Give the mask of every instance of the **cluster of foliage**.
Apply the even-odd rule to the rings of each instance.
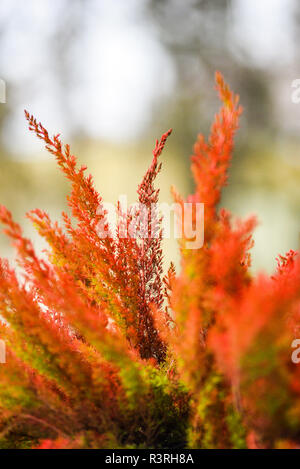
[[[18,263],[22,273],[17,272],[3,259],[0,264],[0,336],[7,345],[7,363],[0,367],[0,448],[275,448],[300,446],[300,367],[291,362],[291,342],[297,337],[300,312],[300,260],[294,251],[279,259],[277,272],[271,277],[260,275],[254,278],[249,270],[252,235],[257,220],[233,220],[228,212],[218,208],[222,189],[225,184],[241,109],[235,96],[217,72],[216,82],[222,106],[212,127],[209,142],[199,135],[192,158],[192,168],[196,189],[187,202],[205,204],[205,230],[204,247],[196,250],[186,249],[187,239],[180,239],[182,263],[178,276],[172,265],[164,278],[162,273],[161,220],[159,213],[151,217],[152,227],[148,226],[146,236],[135,238],[120,236],[123,228],[135,222],[135,213],[119,210],[119,225],[116,233],[111,233],[103,203],[84,167],[78,167],[68,145],[63,146],[58,134],[51,138],[45,128],[26,112],[29,127],[46,145],[71,183],[72,189],[68,201],[73,219],[63,212],[63,229],[41,210],[29,211],[28,216],[49,246],[46,257],[40,257],[6,208],[0,208],[0,219],[16,249]],[[151,164],[138,189],[138,201],[150,208],[157,202],[159,193],[153,184],[161,166],[158,160],[170,131],[156,144]],[[98,225],[105,228],[109,236],[99,238]],[[173,190],[175,201],[183,205],[184,199]]]

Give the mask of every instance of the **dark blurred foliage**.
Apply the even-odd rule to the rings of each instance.
[[[191,146],[199,129],[207,131],[216,102],[212,82],[215,70],[220,70],[232,86],[242,97],[242,104],[245,109],[243,125],[254,130],[272,131],[274,124],[272,120],[272,102],[268,87],[268,81],[269,71],[254,66],[247,54],[232,37],[233,18],[233,4],[231,0],[187,0],[183,2],[179,0],[148,0],[148,6],[149,12],[155,23],[157,32],[161,40],[172,56],[176,65],[177,77],[177,85],[176,92],[170,99],[161,119],[166,119],[165,113],[171,114],[172,125],[176,128],[175,136],[177,144],[186,148]]]

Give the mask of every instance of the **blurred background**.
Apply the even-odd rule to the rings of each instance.
[[[155,139],[172,126],[174,130],[163,156],[163,170],[159,178],[162,202],[171,202],[169,190],[172,183],[185,195],[194,190],[189,170],[189,157],[198,132],[207,134],[214,115],[219,106],[214,87],[214,71],[220,70],[235,91],[239,93],[244,110],[232,165],[229,186],[225,189],[222,204],[238,216],[257,213],[260,223],[255,235],[255,247],[253,251],[253,270],[273,271],[277,254],[299,248],[300,168],[300,105],[292,102],[292,82],[300,77],[300,2],[295,0],[28,0],[0,0],[0,78],[6,82],[6,104],[0,104],[0,203],[5,204],[25,227],[26,234],[32,235],[33,231],[25,219],[25,212],[36,207],[44,209],[57,219],[66,207],[65,197],[69,189],[68,183],[58,171],[52,157],[43,150],[42,144],[27,129],[23,112],[25,108],[46,126],[50,133],[61,132],[63,140],[72,144],[72,150],[94,175],[96,186],[106,202],[114,202],[120,194],[127,194],[130,201],[134,201],[136,188],[151,159],[151,152]],[[178,263],[176,241],[168,239],[165,243],[166,263],[171,259]],[[7,242],[1,237],[1,255],[12,257]],[[44,246],[33,235],[39,249]]]

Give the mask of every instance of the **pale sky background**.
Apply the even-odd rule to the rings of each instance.
[[[176,77],[172,60],[155,34],[151,25],[142,15],[143,0],[94,0],[90,13],[79,20],[84,22],[84,34],[79,43],[74,42],[73,53],[69,59],[73,61],[76,73],[69,85],[69,91],[72,95],[71,109],[73,122],[84,122],[84,130],[92,137],[117,141],[130,140],[140,136],[152,117],[151,110],[154,102],[175,89]],[[51,69],[51,54],[47,53],[46,42],[55,32],[54,26],[57,21],[67,22],[65,15],[59,15],[61,0],[28,0],[24,3],[17,0],[1,0],[0,23],[10,20],[4,40],[1,76],[7,83],[7,99],[13,109],[13,119],[9,119],[3,137],[12,150],[24,157],[40,147],[28,133],[24,124],[23,111],[25,107],[54,132],[63,128],[67,139],[69,126],[59,108],[65,104],[57,98],[58,94],[53,75],[55,68]],[[235,0],[232,35],[238,45],[245,50],[256,65],[271,63],[286,67],[293,58],[294,48],[291,35],[290,17],[295,0]],[[32,88],[26,81],[33,71],[38,78],[38,90]],[[15,95],[10,91],[15,83],[24,81],[24,88]],[[11,16],[13,10],[18,13]]]
[[[292,39],[292,33],[290,17],[293,10],[293,6],[298,0],[235,0],[235,10],[234,17],[235,21],[234,32],[238,40],[247,50],[251,55],[255,63],[266,66],[268,64],[284,66],[291,62],[293,58],[294,47]]]

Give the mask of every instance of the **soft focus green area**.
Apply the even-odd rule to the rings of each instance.
[[[257,214],[259,223],[255,236],[255,246],[253,250],[253,269],[272,270],[275,266],[275,258],[279,253],[298,248],[299,238],[300,166],[296,157],[297,147],[289,142],[279,145],[268,146],[268,142],[258,141],[257,147],[251,146],[245,149],[237,147],[235,154],[228,185],[225,190],[222,205],[232,211],[234,215],[244,217],[253,213]],[[34,238],[37,248],[41,249],[45,247],[25,217],[25,212],[38,207],[47,211],[55,220],[60,220],[61,211],[68,210],[66,198],[69,188],[68,182],[60,172],[50,153],[47,158],[22,161],[2,158],[0,164],[0,199],[14,214],[16,219],[24,226],[26,234]],[[136,201],[136,189],[152,157],[150,142],[140,145],[128,145],[116,146],[89,141],[88,143],[78,143],[74,145],[79,161],[88,166],[88,171],[93,175],[96,187],[106,202],[115,203],[120,195],[126,194],[130,203]],[[157,182],[161,186],[160,198],[162,202],[172,203],[170,188],[172,184],[185,196],[192,191],[192,183],[189,172],[189,155],[181,155],[172,143],[172,136],[162,156],[163,168]],[[179,269],[177,241],[173,238],[164,241],[166,266],[173,260]],[[1,249],[11,257],[12,253],[3,235],[1,237]],[[244,156],[240,159],[239,152]]]

